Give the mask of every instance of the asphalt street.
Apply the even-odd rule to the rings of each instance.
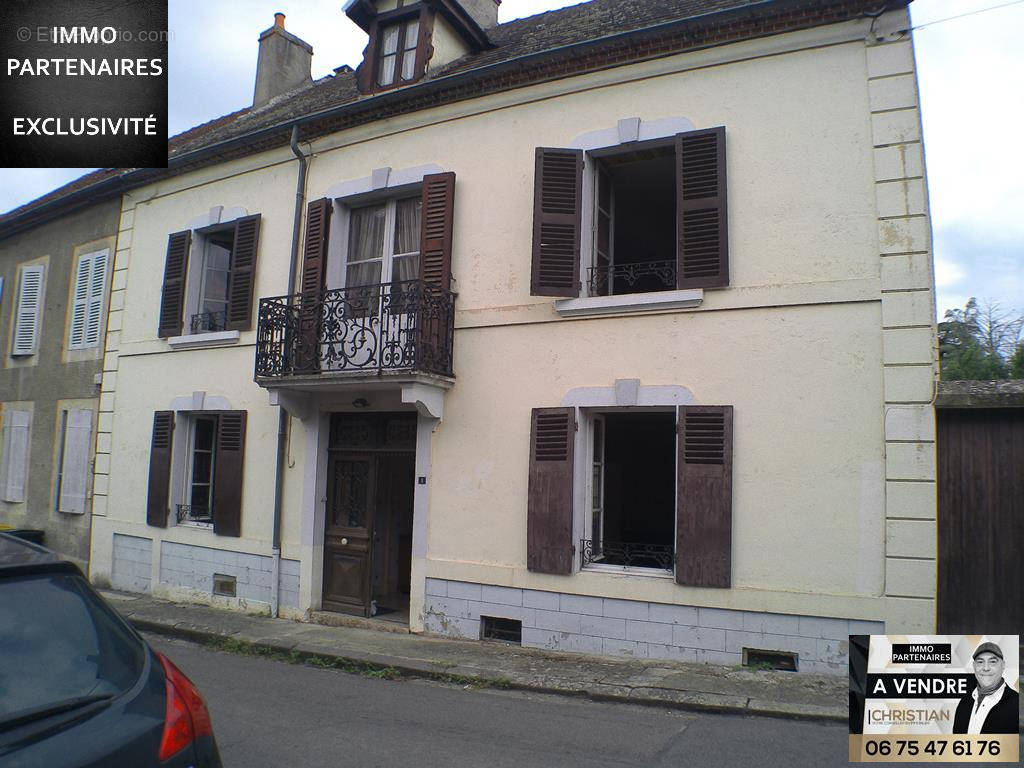
[[[469,689],[427,681],[390,681],[208,649],[185,641],[149,636],[150,644],[167,655],[197,684],[208,702],[225,768],[310,768],[344,766],[430,766],[492,768],[651,766],[760,766],[786,768],[797,766],[848,766],[846,728],[837,724],[685,712],[510,691]]]

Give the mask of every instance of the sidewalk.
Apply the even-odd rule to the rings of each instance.
[[[847,678],[648,660],[626,660],[526,649],[502,643],[454,640],[349,627],[332,627],[247,615],[209,607],[177,604],[144,596],[106,591],[103,596],[138,629],[203,642],[226,638],[268,650],[331,658],[370,668],[394,670],[397,674],[556,694],[585,696],[597,700],[741,714],[847,722]]]

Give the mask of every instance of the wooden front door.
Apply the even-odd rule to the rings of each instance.
[[[1024,626],[1024,426],[1024,409],[940,409],[937,414],[938,487],[938,632],[945,634],[1018,634]]]
[[[372,602],[394,591],[396,578],[391,578],[391,564],[398,556],[396,549],[405,544],[400,538],[407,526],[411,543],[411,521],[415,458],[416,414],[408,413],[371,413],[367,414],[334,414],[331,419],[326,485],[323,590],[323,609],[370,616]]]
[[[332,452],[328,461],[327,494],[324,554],[324,583],[323,604],[326,609],[369,616],[371,562],[376,479],[374,455],[368,453]]]

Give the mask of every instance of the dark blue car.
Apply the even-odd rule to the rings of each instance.
[[[76,566],[40,546],[0,533],[0,767],[5,768],[114,768],[118,766],[176,768],[220,768],[221,764],[207,708],[195,685],[164,656],[154,651],[93,589]]]

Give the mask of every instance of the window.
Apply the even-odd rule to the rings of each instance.
[[[676,441],[674,412],[654,413],[623,413],[608,412],[592,414],[590,435],[591,471],[589,479],[590,519],[586,527],[591,536],[582,543],[583,564],[665,569],[671,569],[673,564],[675,528],[675,467]]]
[[[390,311],[401,311],[404,291],[409,282],[419,279],[419,252],[422,197],[417,196],[351,209],[345,268],[346,302],[349,316],[377,316],[382,298],[386,298]]]
[[[242,489],[244,450],[247,415],[245,411],[213,411],[159,412],[154,413],[150,458],[147,524],[166,528],[169,508],[175,509],[175,521],[211,528],[219,535],[239,536],[241,531]],[[175,432],[182,436],[175,451]]]
[[[217,433],[218,420],[216,415],[197,415],[191,419],[189,447],[187,459],[186,487],[184,496],[186,503],[178,505],[178,522],[186,522],[212,526],[212,513],[214,498],[215,437]]]
[[[640,409],[620,403],[631,396],[616,385],[607,396],[598,387],[584,390],[589,405],[534,408],[531,415],[529,480],[527,498],[527,568],[533,572],[568,575],[576,568],[644,568],[673,573],[677,583],[688,586],[727,587],[731,585],[732,517],[733,410],[731,406],[651,406]],[[638,387],[632,399],[657,397],[660,387]]]
[[[72,298],[72,309],[68,345],[68,349],[81,349],[99,346],[105,298],[106,273],[109,251],[105,249],[100,251],[81,255],[78,259]]]
[[[168,236],[157,335],[162,338],[179,337],[184,329],[189,335],[220,331],[236,331],[249,330],[252,324],[254,279],[256,268],[261,217],[257,214],[250,216],[242,215],[227,223],[173,233]]]
[[[640,120],[634,120],[633,138],[622,138],[623,126],[617,132],[620,144],[599,132],[608,145],[595,144],[591,150],[541,147],[536,148],[534,200],[534,232],[530,295],[572,298],[603,297],[721,287],[729,285],[727,231],[725,129],[721,127],[637,140]],[[629,307],[631,301],[589,302],[592,307]],[[652,300],[636,299],[631,304],[650,308]],[[664,297],[666,303],[685,300],[677,295]]]
[[[378,62],[376,68],[377,85],[381,87],[391,86],[400,81],[410,82],[416,78],[416,60],[419,32],[419,17],[412,20],[380,27],[378,31],[379,39]]]
[[[42,265],[22,266],[19,271],[19,281],[18,296],[15,310],[12,355],[16,356],[31,355],[37,351],[39,329],[44,299],[43,292],[45,267]]]
[[[587,277],[589,296],[607,296],[676,289],[676,187],[674,146],[663,146],[593,158],[596,193],[595,198],[593,251]]]
[[[226,329],[229,291],[234,243],[234,226],[228,226],[206,232],[201,239],[201,263],[199,267],[199,293],[197,311],[191,316],[190,327],[191,333],[221,331]]]
[[[351,209],[345,283],[347,287],[416,280],[419,275],[419,256],[421,209],[421,196]]]

